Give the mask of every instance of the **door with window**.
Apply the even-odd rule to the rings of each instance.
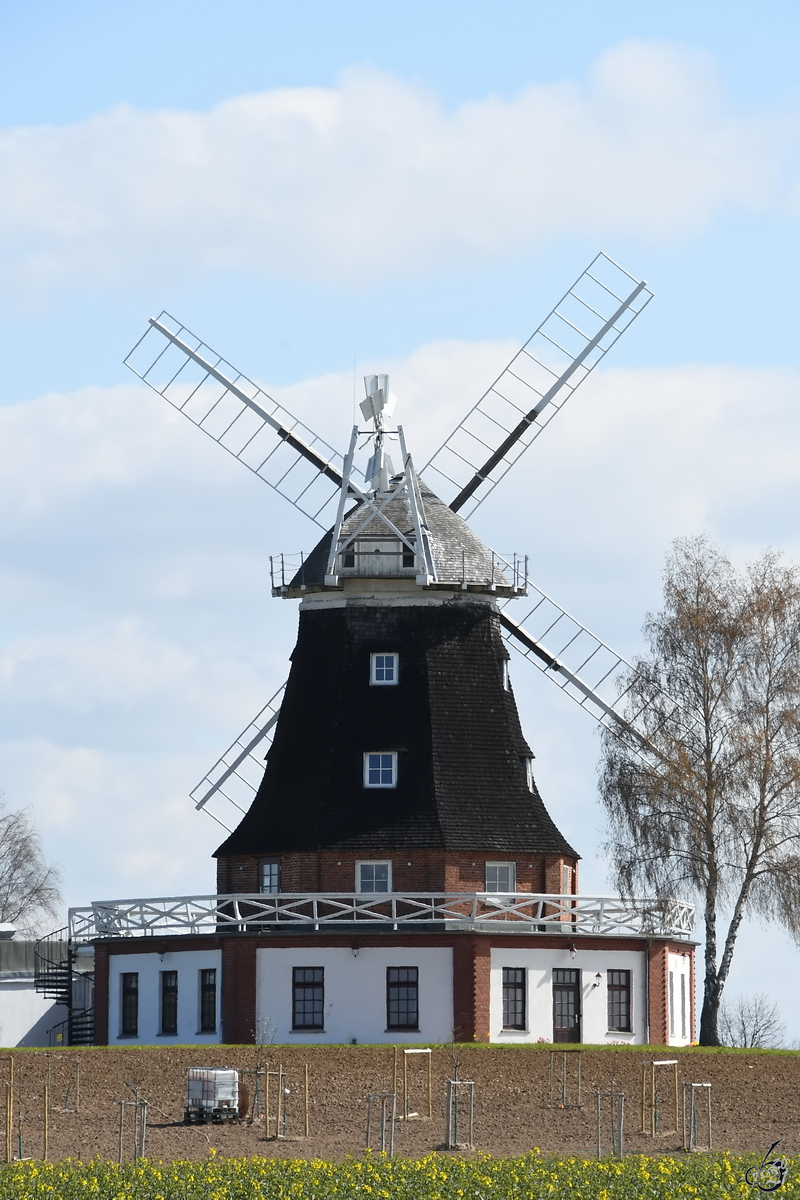
[[[553,969],[553,1042],[581,1042],[580,979],[580,971],[573,969]]]

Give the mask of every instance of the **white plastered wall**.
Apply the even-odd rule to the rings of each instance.
[[[257,957],[256,1019],[261,1035],[279,1043],[307,1042],[326,1043],[394,1043],[445,1042],[452,1037],[453,1015],[453,983],[452,950],[448,947],[421,947],[397,945],[393,947],[362,947],[356,957],[350,948],[312,947],[258,949]],[[419,1031],[386,1030],[386,968],[416,966],[419,971]],[[292,1031],[292,972],[294,967],[322,967],[324,971],[324,1031]]]
[[[688,1045],[691,1039],[691,1000],[690,991],[691,983],[690,958],[688,954],[670,953],[668,955],[668,986],[667,990],[669,1045]]]
[[[67,1019],[67,1008],[36,992],[32,976],[16,979],[5,979],[0,982],[0,1046],[5,1048],[19,1046],[45,1047],[49,1045],[49,1030]]]
[[[551,1043],[553,1036],[553,1008],[552,973],[554,968],[580,970],[582,1015],[581,1026],[581,1042],[590,1044],[641,1043],[646,1042],[646,961],[644,952],[604,950],[578,950],[573,959],[567,949],[527,948],[492,949],[491,955],[490,1008],[490,1039],[494,1042],[535,1042],[541,1039]],[[527,1026],[526,1030],[507,1030],[502,1027],[502,968],[523,968],[526,972]],[[606,983],[608,969],[631,971],[631,1032],[608,1031],[608,995]]]
[[[222,960],[220,950],[157,952],[109,956],[109,1015],[108,1044],[213,1044],[221,1041],[220,989]],[[172,970],[178,971],[178,1030],[176,1035],[160,1035],[160,972]],[[205,969],[217,969],[217,1032],[200,1034],[200,985],[199,972]],[[121,1036],[121,975],[128,972],[138,972],[138,1036]]]

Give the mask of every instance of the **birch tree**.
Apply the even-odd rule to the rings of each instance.
[[[645,706],[644,722],[653,752],[642,757],[624,734],[605,732],[600,767],[600,792],[609,820],[608,849],[619,889],[628,897],[641,890],[661,897],[698,897],[704,938],[703,991],[699,1041],[704,1045],[719,1045],[718,1014],[741,923],[746,913],[780,921],[797,941],[800,935],[800,571],[769,550],[741,573],[705,537],[675,541],[664,571],[664,608],[646,618],[644,630],[649,652],[636,662],[625,704],[630,714]]]
[[[27,809],[10,811],[0,799],[0,922],[14,924],[21,933],[31,935],[38,932],[44,918],[54,918],[61,900],[59,889],[59,872],[54,866],[47,864],[43,856],[40,840],[32,816]]]

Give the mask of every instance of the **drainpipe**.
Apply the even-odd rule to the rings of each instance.
[[[645,1044],[650,1045],[649,995],[649,952],[652,942],[649,938],[646,944],[645,961]]]

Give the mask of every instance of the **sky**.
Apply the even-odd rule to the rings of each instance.
[[[362,374],[388,370],[412,454],[423,463],[600,249],[648,283],[656,297],[470,523],[499,552],[529,554],[533,579],[625,657],[641,652],[644,614],[658,607],[664,558],[674,537],[706,533],[742,564],[768,546],[800,559],[800,341],[796,338],[800,195],[800,7],[786,1],[573,4],[329,1],[53,3],[0,1],[0,784],[6,804],[34,811],[47,857],[61,865],[65,906],[109,898],[212,893],[218,826],[193,810],[187,793],[284,680],[297,626],[296,603],[270,598],[269,555],[311,549],[315,528],[148,390],[121,363],[152,317],[167,310],[341,450],[346,444]],[[609,892],[595,774],[599,743],[593,721],[520,659],[511,674],[542,795],[560,827],[582,854],[581,891]],[[728,994],[766,992],[780,1004],[789,1040],[800,1039],[800,955],[779,929],[748,925],[741,935]]]

